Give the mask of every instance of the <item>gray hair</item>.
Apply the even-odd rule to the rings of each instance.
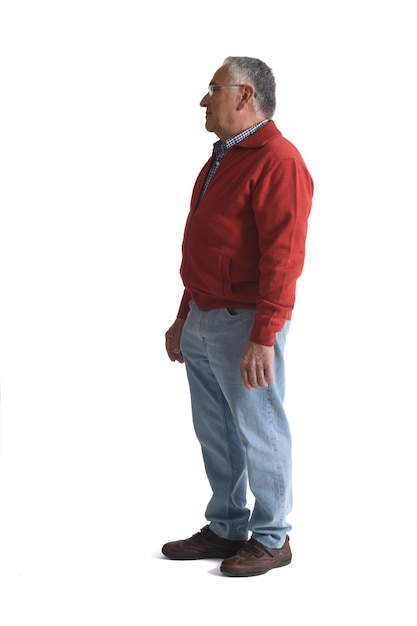
[[[275,111],[276,103],[276,82],[272,70],[262,61],[256,58],[246,57],[236,57],[228,56],[223,63],[229,65],[229,69],[233,82],[237,84],[251,84],[254,88],[256,97],[253,102],[256,109],[271,119]]]

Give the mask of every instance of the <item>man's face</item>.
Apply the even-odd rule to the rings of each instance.
[[[213,94],[211,97],[208,92],[200,102],[200,106],[206,107],[206,129],[210,132],[214,132],[219,138],[223,142],[235,134],[235,130],[237,115],[237,106],[240,100],[242,88],[236,86],[230,87],[233,83],[228,67],[228,65],[224,65],[215,72],[210,84],[213,88]],[[218,89],[221,86],[229,86],[228,88]]]

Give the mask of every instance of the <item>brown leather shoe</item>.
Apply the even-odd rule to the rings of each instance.
[[[209,526],[207,525],[194,535],[188,539],[170,542],[166,544],[162,547],[162,552],[167,558],[178,560],[192,560],[208,558],[220,558],[225,559],[234,555],[246,544],[246,541],[233,541],[224,539],[218,536],[210,530]]]
[[[281,567],[290,564],[292,557],[291,550],[289,544],[289,537],[287,536],[283,546],[278,549],[267,548],[252,537],[247,543],[236,555],[223,561],[220,568],[221,572],[227,576],[244,577],[259,575],[263,574],[274,568]]]

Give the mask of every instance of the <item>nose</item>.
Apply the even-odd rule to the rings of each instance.
[[[207,92],[200,102],[200,106],[202,107],[206,107],[208,106],[209,96],[208,92]]]

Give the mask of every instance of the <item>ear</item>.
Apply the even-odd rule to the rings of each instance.
[[[251,103],[253,98],[255,94],[254,89],[251,85],[244,85],[243,90],[240,94],[240,99],[238,105],[238,110],[242,109],[250,103]]]

